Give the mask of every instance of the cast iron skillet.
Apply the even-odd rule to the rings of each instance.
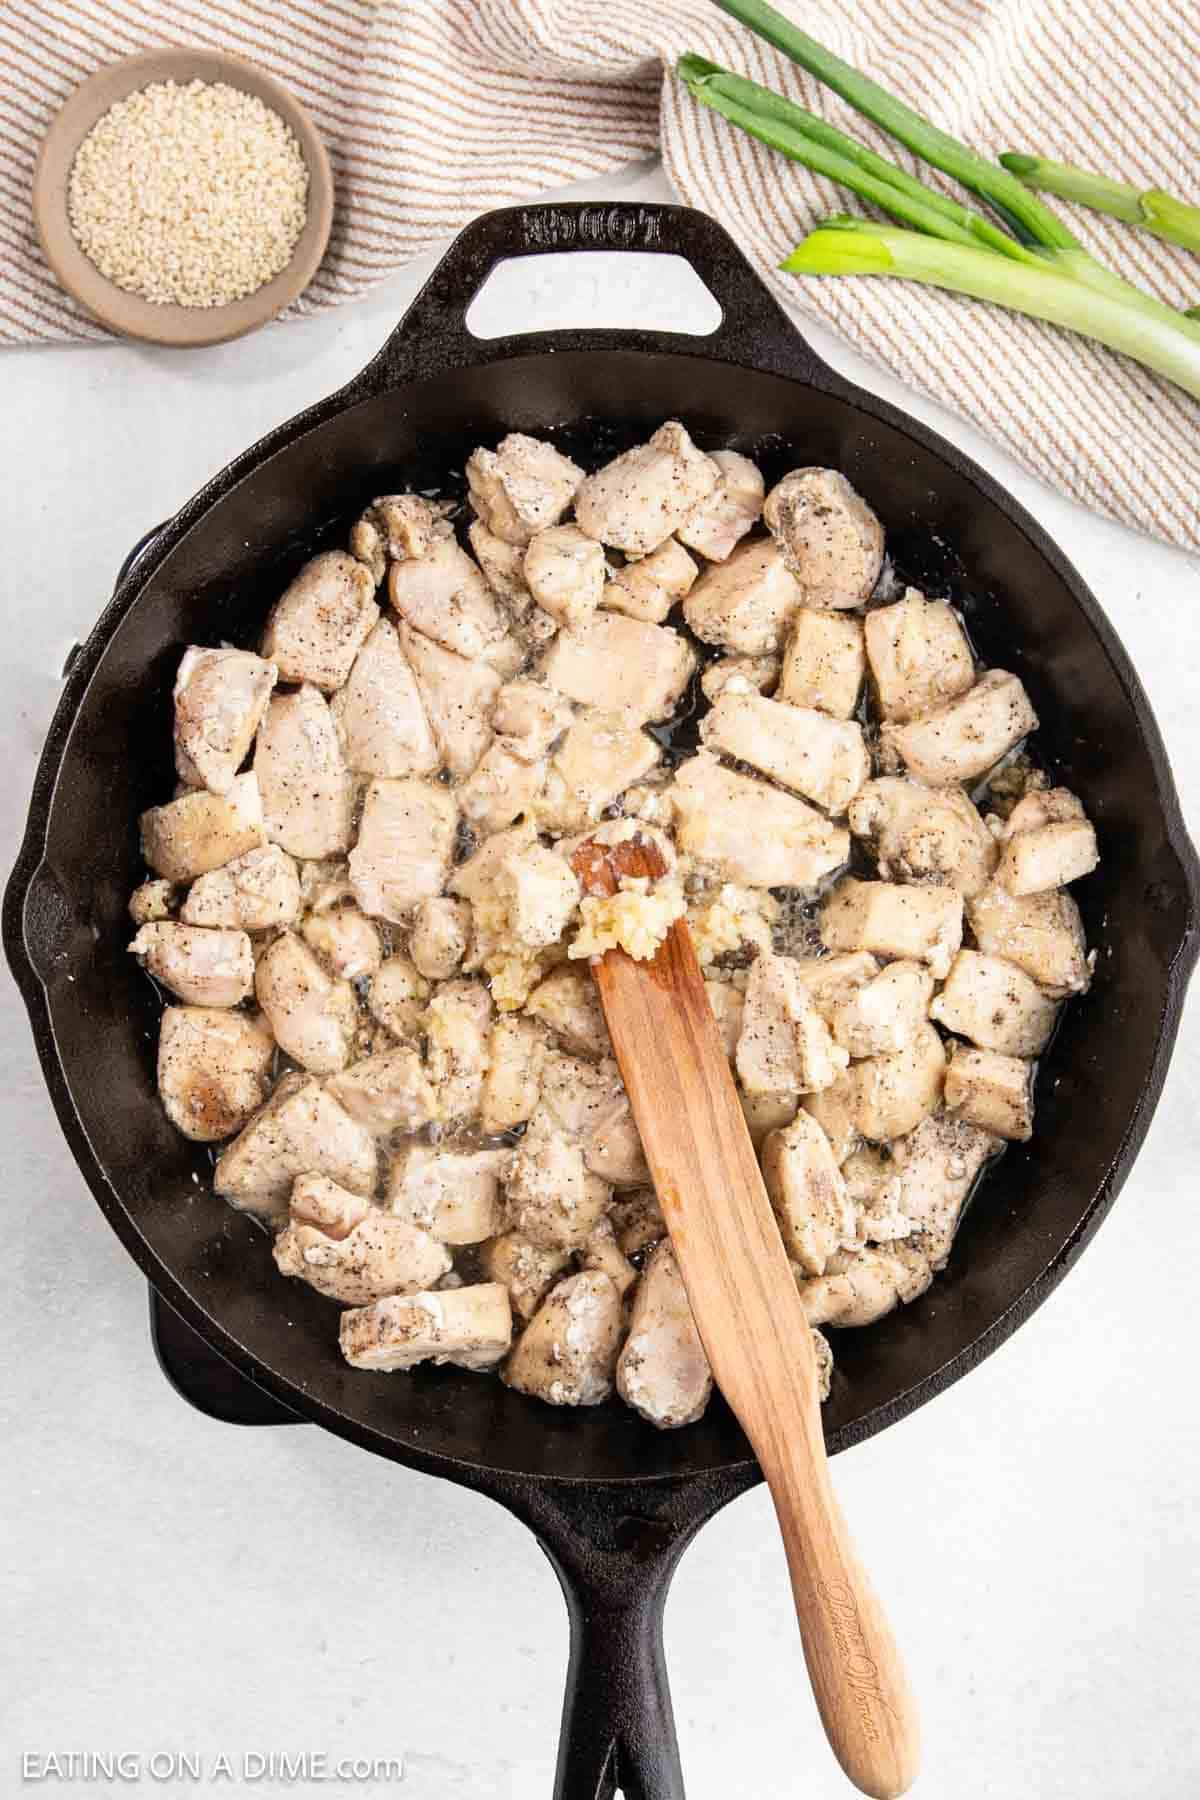
[[[827,369],[795,331],[723,231],[704,215],[668,206],[573,206],[519,208],[485,217],[462,234],[377,357],[347,387],[265,437],[188,503],[126,575],[71,670],[37,775],[27,835],[5,899],[4,936],[61,1125],[98,1204],[155,1287],[209,1345],[288,1408],[379,1454],[489,1493],[532,1527],[558,1572],[571,1614],[571,1654],[556,1794],[570,1800],[677,1800],[683,1790],[662,1654],[661,1614],[672,1569],[699,1525],[760,1477],[734,1421],[719,1403],[698,1426],[660,1435],[617,1403],[579,1414],[555,1411],[458,1370],[375,1377],[348,1370],[337,1354],[332,1305],[274,1271],[267,1236],[208,1192],[209,1158],[170,1127],[155,1098],[156,999],[127,950],[126,897],[139,878],[136,815],[170,793],[170,691],[185,642],[252,641],[268,603],[314,547],[342,540],[347,521],[376,493],[459,481],[468,449],[514,428],[548,434],[592,466],[677,415],[708,448],[731,444],[759,458],[771,478],[798,461],[838,466],[880,512],[900,574],[958,602],[983,657],[1021,674],[1043,721],[1039,746],[1059,778],[1080,793],[1100,832],[1104,863],[1078,890],[1098,968],[1090,997],[1070,1008],[1040,1074],[1037,1138],[1009,1152],[964,1221],[947,1271],[928,1296],[864,1332],[841,1334],[825,1429],[835,1452],[892,1423],[969,1371],[1031,1314],[1076,1259],[1128,1174],[1162,1086],[1197,942],[1200,883],[1157,728],[1133,669],[1095,600],[1065,559],[1017,502],[951,445]],[[466,306],[499,260],[533,252],[626,248],[684,255],[723,306],[723,323],[706,339],[661,332],[565,331],[479,342],[465,329]]]

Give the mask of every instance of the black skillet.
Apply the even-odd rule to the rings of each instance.
[[[1103,865],[1077,890],[1098,961],[1091,995],[1071,1007],[1040,1072],[1036,1139],[1009,1152],[964,1220],[948,1270],[929,1296],[864,1332],[841,1334],[825,1429],[835,1453],[896,1421],[971,1369],[1032,1313],[1078,1256],[1127,1176],[1161,1090],[1197,943],[1200,881],[1157,728],[1135,673],[1096,601],[1047,535],[1001,487],[953,446],[823,366],[716,223],[687,209],[639,205],[535,206],[488,215],[463,232],[376,358],[348,386],[265,437],[188,502],[133,565],[71,668],[36,779],[26,839],[5,897],[4,936],[58,1115],[83,1174],[110,1222],[159,1293],[202,1339],[269,1397],[374,1452],[490,1494],[533,1528],[560,1577],[571,1616],[571,1651],[556,1795],[567,1800],[677,1800],[683,1791],[662,1650],[661,1613],[674,1566],[699,1525],[760,1478],[736,1425],[718,1402],[698,1426],[660,1435],[616,1403],[576,1415],[551,1410],[490,1381],[448,1369],[389,1377],[350,1372],[338,1358],[332,1305],[274,1273],[267,1236],[208,1192],[209,1159],[172,1130],[155,1099],[156,998],[130,956],[126,899],[140,875],[136,815],[171,792],[169,693],[186,642],[252,641],[268,604],[313,548],[342,540],[347,522],[375,493],[458,483],[467,451],[514,428],[548,434],[591,467],[676,416],[709,448],[732,444],[758,458],[770,479],[798,461],[840,467],[882,516],[899,575],[960,605],[983,658],[1022,675],[1042,719],[1038,748],[1059,779],[1080,793],[1101,834]],[[663,332],[562,331],[479,342],[465,329],[466,308],[497,262],[532,252],[640,249],[685,256],[723,307],[722,324],[705,339]]]

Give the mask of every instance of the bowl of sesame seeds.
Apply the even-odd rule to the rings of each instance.
[[[240,337],[277,314],[306,288],[325,253],[332,221],[333,177],[325,147],[307,111],[282,84],[248,61],[220,52],[176,48],[133,56],[101,69],[73,92],[46,133],[33,181],[33,216],[46,257],[62,286],[104,324],[124,335],[171,346],[201,346]]]

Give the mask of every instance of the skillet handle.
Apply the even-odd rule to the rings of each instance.
[[[532,346],[526,333],[481,341],[465,326],[468,309],[494,268],[508,259],[527,255],[627,250],[677,256],[688,262],[722,308],[722,320],[712,334],[602,330],[546,332],[558,349],[629,348],[689,353],[782,373],[801,381],[829,387],[837,380],[802,337],[728,233],[711,216],[677,205],[616,202],[527,205],[484,214],[461,232],[376,356],[342,393],[348,402],[378,396],[435,371],[509,358]]]

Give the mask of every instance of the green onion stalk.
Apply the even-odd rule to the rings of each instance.
[[[1030,155],[1010,152],[1001,154],[999,162],[1031,190],[1047,192],[1116,218],[1200,254],[1200,209],[1157,189],[1145,190],[1067,165]]]

